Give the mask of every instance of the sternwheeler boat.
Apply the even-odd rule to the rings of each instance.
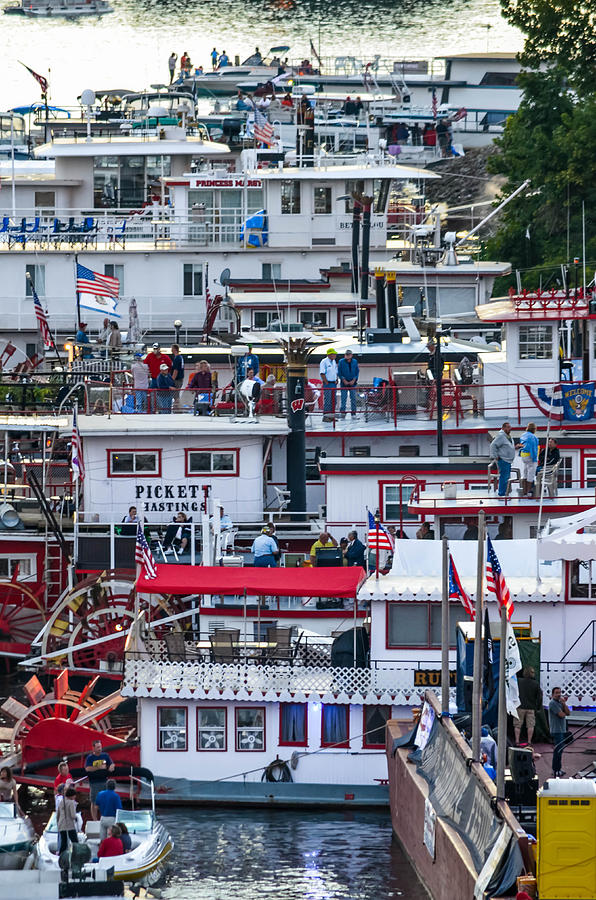
[[[21,2],[6,6],[3,10],[5,14],[26,16],[32,18],[61,17],[75,17],[98,16],[113,12],[113,7],[105,0],[21,0]]]

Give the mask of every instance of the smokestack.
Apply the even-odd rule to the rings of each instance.
[[[387,328],[385,301],[384,272],[380,269],[375,269],[375,276],[376,300],[377,322],[377,328],[383,329]]]
[[[361,205],[359,200],[353,197],[353,216],[352,239],[352,261],[351,265],[352,277],[351,292],[357,294],[359,289],[359,245],[360,231]]]
[[[305,436],[305,390],[307,379],[307,371],[306,364],[296,363],[288,363],[287,370],[287,419],[290,430],[287,439],[287,451],[286,455],[287,469],[287,488],[290,493],[289,510],[297,514],[303,514],[306,510],[306,459]],[[291,518],[302,519],[303,515],[296,515]]]
[[[368,300],[369,251],[370,245],[371,208],[373,198],[368,196],[362,196],[363,216],[362,245],[361,268],[361,299]]]

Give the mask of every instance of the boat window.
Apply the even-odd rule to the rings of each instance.
[[[27,579],[36,574],[32,569],[35,563],[35,556],[23,557],[16,557],[12,556],[0,556],[0,578],[13,579],[18,569],[18,574],[17,579],[22,580]]]
[[[300,182],[295,180],[285,180],[281,182],[281,214],[300,214],[301,210],[300,197]]]
[[[321,447],[307,448],[305,452],[306,454],[306,481],[314,481],[321,482],[321,473],[318,465],[320,456],[321,449]]]
[[[553,329],[552,325],[519,325],[519,360],[553,359]]]
[[[158,451],[108,451],[108,476],[139,473],[150,474],[158,474],[160,467],[158,463]]]
[[[162,707],[157,709],[158,717],[158,750],[163,751],[187,751],[187,707]]]
[[[25,294],[28,298],[33,296],[33,289],[35,289],[37,295],[41,297],[45,296],[45,265],[26,264],[25,271],[26,287]]]
[[[385,746],[385,728],[387,720],[391,717],[392,710],[391,706],[382,705],[378,706],[363,706],[363,748],[381,748]]]
[[[487,86],[515,86],[517,83],[517,79],[518,73],[514,72],[486,72],[483,76],[480,82],[480,85]]]
[[[225,450],[191,450],[189,448],[186,452],[186,475],[213,473],[211,474],[224,474],[233,475],[238,474],[238,451],[234,449],[229,451]]]
[[[383,520],[392,522],[396,521],[400,521],[400,518],[407,519],[415,519],[418,517],[409,511],[408,504],[411,495],[416,485],[411,483],[407,484],[383,485],[384,497]]]
[[[303,703],[281,703],[280,708],[280,745],[307,746],[307,704]]]
[[[328,310],[300,310],[298,316],[300,321],[305,328],[325,328],[329,327],[329,314]]]
[[[227,750],[226,728],[227,720],[227,709],[224,707],[199,707],[197,710],[197,751],[223,751]]]
[[[155,156],[151,155],[146,157],[146,172],[148,184],[152,183],[157,185],[158,190],[162,189],[159,183],[159,178],[171,176],[171,156]]]
[[[153,813],[149,810],[142,810],[136,811],[119,809],[116,813],[116,822],[126,824],[128,831],[134,833],[151,831],[153,823]]]
[[[202,296],[203,292],[203,268],[202,264],[190,263],[183,264],[183,294],[185,297],[194,296]]]
[[[345,195],[349,195],[345,201],[345,213],[353,213],[353,200],[352,193],[363,194],[364,192],[364,180],[346,180],[345,185]]]
[[[349,706],[345,704],[324,704],[322,710],[322,727],[321,746],[349,747]]]
[[[259,310],[253,311],[253,326],[254,330],[264,330],[281,323],[285,322],[285,310],[281,309],[277,310]]]
[[[332,191],[330,187],[319,187],[314,187],[314,214],[319,215],[329,215],[332,211]]]
[[[388,624],[387,643],[389,648],[424,648],[439,647],[441,643],[441,608],[440,604],[409,602],[388,603]],[[450,604],[450,646],[455,647],[455,628],[457,619],[461,617],[461,606],[457,604]]]
[[[236,751],[265,751],[265,707],[252,707],[250,708],[236,708]]]
[[[282,278],[281,263],[262,263],[262,281],[278,281]]]
[[[35,191],[34,198],[35,211],[36,215],[43,215],[50,216],[54,215],[55,209],[55,191]]]

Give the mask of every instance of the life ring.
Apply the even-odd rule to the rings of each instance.
[[[292,782],[293,780],[292,775],[287,763],[281,759],[277,758],[267,765],[264,770],[261,781],[274,783],[283,782]]]

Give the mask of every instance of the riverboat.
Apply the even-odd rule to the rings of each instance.
[[[21,2],[4,7],[3,12],[9,15],[20,15],[32,18],[60,17],[75,18],[104,15],[113,12],[113,7],[105,0],[21,0]]]

